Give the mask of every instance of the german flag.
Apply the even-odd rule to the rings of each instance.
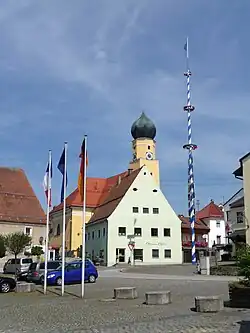
[[[84,187],[85,167],[89,166],[88,165],[88,160],[86,144],[86,139],[85,137],[82,143],[80,156],[79,156],[81,160],[80,167],[80,169],[78,179],[78,188],[81,198],[82,202],[83,201],[84,193]],[[86,159],[85,161],[85,157],[86,155]]]

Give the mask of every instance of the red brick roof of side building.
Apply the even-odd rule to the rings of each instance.
[[[0,167],[0,222],[19,223],[46,224],[46,217],[43,209],[31,186],[25,173],[22,169],[18,168]]]
[[[207,233],[211,230],[210,229],[202,220],[198,219],[196,219],[195,224],[195,230],[198,230],[202,232]],[[182,223],[181,226],[182,229],[190,229],[190,225],[189,218],[182,215],[178,215],[178,216]]]
[[[224,219],[224,214],[222,210],[219,206],[215,204],[213,200],[211,200],[211,202],[202,209],[196,213],[196,217],[199,219],[211,218]]]

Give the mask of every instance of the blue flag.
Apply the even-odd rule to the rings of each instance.
[[[65,172],[66,164],[65,147],[64,149],[61,156],[57,167],[63,176],[61,191],[61,202],[65,201],[64,200],[64,186],[67,187],[67,171],[66,174],[66,180],[65,178],[65,174],[64,176]]]
[[[188,37],[184,46],[184,50],[186,51],[186,55],[188,59],[189,57],[189,50],[188,41]]]

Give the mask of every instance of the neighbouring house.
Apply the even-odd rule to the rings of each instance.
[[[6,235],[5,234],[17,232],[23,232],[32,237],[32,246],[43,246],[45,242],[46,228],[46,219],[44,211],[30,184],[24,171],[18,168],[14,168],[0,167],[0,234]]]
[[[246,228],[244,216],[244,189],[242,188],[239,190],[231,197],[225,202],[223,206],[224,208],[224,217],[226,224],[226,230],[228,241],[229,244],[231,240],[238,241],[238,242],[243,241],[245,242],[245,228]]]
[[[181,220],[182,244],[183,262],[186,263],[191,263],[192,261],[191,244],[191,230],[190,225],[189,218],[182,215],[179,215],[179,219]],[[200,252],[207,251],[208,249],[208,244],[204,237],[204,235],[208,235],[210,230],[206,223],[196,218],[195,225],[195,239],[196,253],[196,257],[199,258],[200,254]]]
[[[234,244],[238,243],[243,242],[250,244],[250,230],[249,226],[250,214],[250,153],[248,153],[241,158],[240,158],[239,162],[240,166],[233,172],[233,174],[237,180],[238,179],[241,184],[241,189],[230,198],[224,205],[224,209],[226,212],[226,217],[230,230],[228,237],[232,240]]]
[[[204,222],[209,228],[210,229],[209,233],[208,244],[209,248],[211,248],[215,246],[222,249],[225,245],[227,243],[226,232],[226,226],[224,218],[224,213],[222,207],[215,204],[213,200],[211,200],[210,203],[196,213],[196,218]]]
[[[127,170],[124,172],[109,178],[87,178],[86,201],[86,254],[92,258],[99,257],[108,267],[117,263],[126,263],[130,261],[140,264],[182,264],[181,221],[169,204],[160,188],[159,162],[156,158],[156,143],[154,139],[156,134],[155,124],[143,113],[132,125],[131,132],[133,138],[132,145],[132,159]],[[69,253],[76,256],[82,243],[82,202],[77,189],[66,198],[67,213],[66,218],[66,246]],[[63,207],[61,203],[54,208],[50,214],[51,231],[50,236],[50,246],[60,250],[62,243],[62,213]]]

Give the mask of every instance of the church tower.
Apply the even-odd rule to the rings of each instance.
[[[134,170],[143,166],[146,165],[149,170],[151,174],[155,179],[159,186],[160,181],[159,176],[159,162],[156,157],[155,147],[156,143],[154,139],[156,135],[156,128],[153,122],[146,116],[144,112],[142,112],[141,116],[134,122],[131,128],[131,133],[134,140],[132,142],[132,160],[129,165],[129,169]]]

